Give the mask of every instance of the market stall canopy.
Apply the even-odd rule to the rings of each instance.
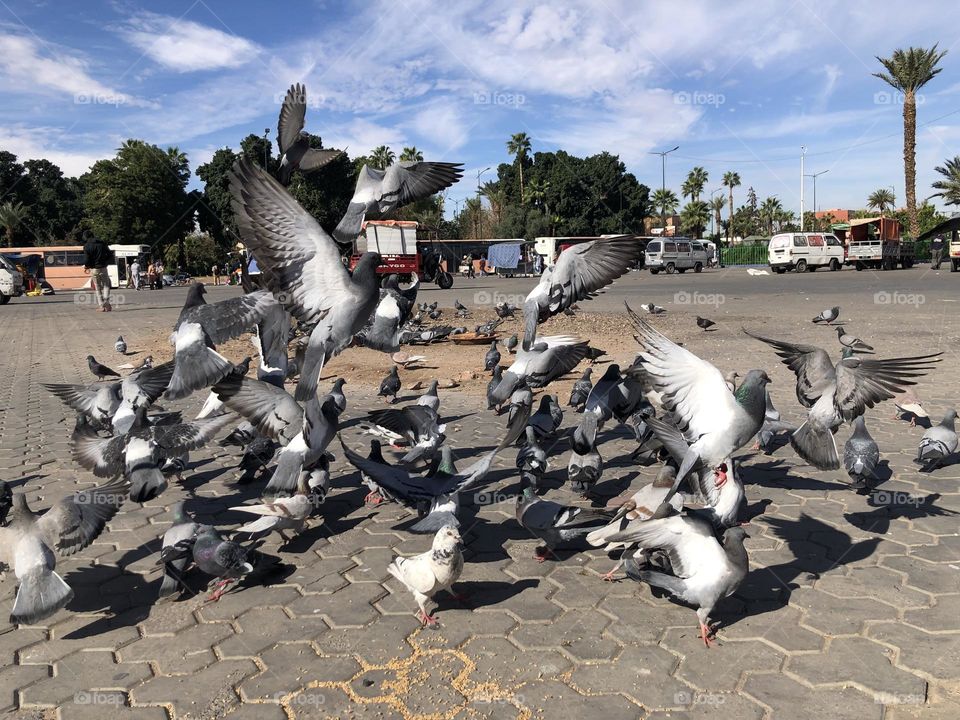
[[[956,214],[950,218],[940,223],[929,230],[921,234],[918,239],[922,241],[938,235],[960,231],[960,214]]]

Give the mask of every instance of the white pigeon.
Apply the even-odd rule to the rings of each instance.
[[[441,591],[446,591],[457,598],[450,590],[462,573],[464,562],[460,547],[462,540],[458,530],[450,525],[441,528],[435,536],[430,550],[412,557],[396,557],[388,567],[388,572],[410,590],[419,608],[417,616],[424,625],[438,623],[437,618],[427,613],[425,605],[428,600]]]

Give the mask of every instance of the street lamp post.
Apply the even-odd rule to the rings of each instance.
[[[716,212],[711,208],[711,234],[712,236],[716,234],[718,229],[716,226]],[[711,205],[713,200],[716,193],[721,192],[725,189],[722,185],[721,187],[714,190],[710,192]]]
[[[264,129],[264,138],[265,142],[264,149],[264,160],[263,167],[266,172],[268,169],[268,163],[269,141],[268,137],[269,135],[270,127]]]
[[[662,181],[661,190],[665,192],[665,156],[679,149],[679,145],[678,145],[671,149],[666,151],[648,151],[648,154],[660,155],[661,159]],[[666,230],[665,215],[665,208],[661,205],[661,219],[663,227],[664,234]]]
[[[479,240],[479,238],[481,227],[480,221],[482,208],[481,195],[480,179],[483,174],[492,169],[490,166],[482,170],[478,170],[476,177],[477,177],[477,198],[478,202],[476,222],[475,221],[476,233],[476,239]]]
[[[804,232],[804,158],[806,150],[806,146],[801,146],[800,171],[801,180],[800,187],[800,232]]]
[[[816,180],[818,176],[825,174],[830,171],[828,170],[821,171],[817,173],[809,174],[805,175],[805,177],[809,177],[813,179],[813,201],[814,211],[815,217],[818,210],[817,206],[816,193]]]

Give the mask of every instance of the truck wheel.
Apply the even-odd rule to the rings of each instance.
[[[841,267],[839,263],[836,258],[835,258],[830,261],[829,269],[832,271],[837,271],[841,269]]]
[[[951,272],[957,272],[960,267],[960,261],[951,259]]]
[[[675,266],[674,263],[668,263],[666,266],[665,270],[666,274],[674,274],[675,270]]]
[[[786,268],[781,267],[777,267],[773,269],[776,273],[777,274],[783,274],[786,272]]]
[[[447,272],[443,272],[438,275],[437,284],[440,288],[445,290],[450,289],[453,285],[453,278],[451,274]]]
[[[656,275],[660,272],[659,268],[650,268],[650,271],[652,275]]]
[[[12,297],[7,295],[0,293],[0,305],[4,305],[8,303]]]
[[[677,271],[678,273],[682,274],[686,272],[686,268],[678,268]]]
[[[908,269],[912,268],[914,263],[912,258],[909,258],[902,261],[902,265],[904,269]]]
[[[862,271],[865,267],[863,262],[858,260],[855,263],[855,267],[856,271]]]
[[[703,267],[702,263],[698,262],[697,262],[693,268],[695,273],[699,273],[702,271]]]
[[[801,273],[806,272],[808,265],[806,260],[801,259],[797,262],[796,267],[796,272]]]

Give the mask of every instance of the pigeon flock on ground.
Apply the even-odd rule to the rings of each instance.
[[[251,516],[248,523],[233,531],[199,523],[177,504],[157,562],[164,572],[158,595],[163,599],[191,592],[184,579],[192,567],[212,578],[214,601],[258,565],[258,548],[268,533],[296,536],[321,512],[330,483],[330,464],[339,450],[355,469],[341,480],[367,487],[367,504],[400,503],[418,516],[409,532],[434,535],[432,547],[420,556],[395,558],[387,569],[412,595],[423,624],[437,623],[426,604],[442,590],[452,594],[464,568],[460,509],[465,494],[492,483],[491,466],[506,448],[515,449],[520,488],[515,520],[541,542],[535,557],[544,563],[560,548],[602,547],[619,559],[605,580],[619,570],[695,609],[704,645],[712,643],[711,613],[718,602],[736,591],[748,571],[745,492],[734,455],[753,441],[766,453],[777,451],[783,434],[800,457],[821,470],[845,469],[855,488],[870,487],[880,452],[865,423],[864,412],[892,398],[899,416],[921,419],[927,415],[911,386],[938,363],[940,353],[875,360],[868,344],[837,326],[842,357],[836,363],[823,348],[744,333],[769,347],[796,376],[796,397],[808,416],[798,428],[783,422],[768,393],[769,375],[760,367],[727,374],[664,335],[645,318],[666,312],[654,304],[626,305],[625,317],[639,348],[630,367],[610,363],[598,378],[591,365],[604,353],[575,337],[540,334],[540,325],[594,296],[637,264],[641,246],[630,236],[611,236],[566,248],[530,291],[520,308],[504,303],[496,308],[497,319],[473,330],[489,380],[486,409],[502,417],[502,440],[467,467],[457,468],[447,437],[436,380],[413,405],[396,406],[401,369],[425,359],[402,349],[469,332],[464,328],[423,326],[423,318],[440,319],[444,309],[416,301],[418,281],[403,289],[395,276],[378,281],[379,255],[366,252],[351,273],[341,262],[338,242],[355,237],[365,217],[377,217],[456,182],[461,166],[448,163],[401,163],[384,171],[363,170],[350,208],[331,238],[284,188],[292,173],[318,170],[336,154],[308,146],[303,131],[306,89],[297,84],[286,95],[277,132],[283,154],[278,181],[249,159],[237,160],[229,184],[238,231],[262,269],[261,289],[208,305],[202,284],[193,284],[171,334],[172,360],[155,365],[151,357],[124,376],[87,356],[96,383],[45,386],[77,414],[72,437],[74,461],[107,482],[64,499],[40,515],[28,507],[23,494],[0,487],[0,560],[14,570],[19,584],[10,622],[36,624],[70,602],[74,591],[55,571],[57,557],[77,554],[95,540],[124,502],[149,503],[188,467],[190,453],[230,428],[220,443],[242,448],[240,483],[263,482],[263,501],[231,508]],[[661,466],[654,481],[627,491],[603,507],[565,505],[548,499],[542,482],[561,439],[573,447],[567,470],[571,488],[588,497],[603,475],[602,430],[620,424],[637,439],[632,462]],[[347,402],[343,378],[325,392],[318,388],[324,363],[359,344],[382,352],[387,371],[377,393],[386,405],[370,410],[360,427],[371,436],[368,448],[352,448],[338,431]],[[922,435],[916,460],[927,473],[948,461],[958,447],[954,409]],[[255,377],[248,374],[251,357],[235,365],[217,351],[217,345],[251,330],[258,360]],[[566,405],[577,422],[566,428],[560,398],[548,387],[586,361]],[[192,421],[157,406],[161,399],[177,400],[199,392],[203,407]],[[520,320],[519,333],[498,343],[501,323]],[[854,428],[840,455],[834,435],[845,422]],[[841,309],[827,309],[812,322],[833,325]],[[470,317],[470,310],[457,299],[452,312],[457,319]],[[386,461],[382,450],[389,446],[404,453],[398,461]],[[715,322],[697,316],[696,326],[715,333]],[[293,395],[284,383],[297,378]]]

